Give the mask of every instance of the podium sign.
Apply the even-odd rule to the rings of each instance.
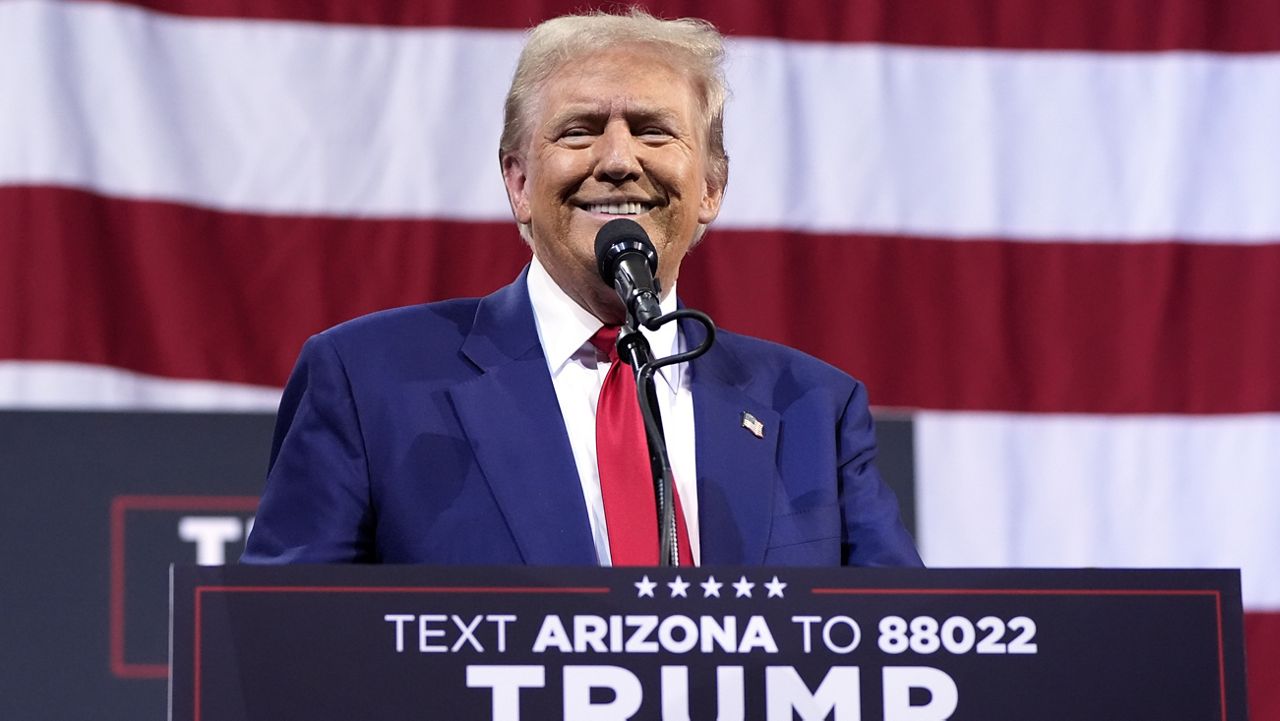
[[[958,570],[743,568],[623,569],[348,566],[257,567],[175,567],[172,582],[170,718],[174,721],[408,719],[723,719],[895,721],[1019,719],[1089,721],[1097,719],[1239,721],[1246,719],[1239,578],[1238,571]]]

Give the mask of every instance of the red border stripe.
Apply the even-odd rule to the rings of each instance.
[[[202,714],[202,610],[204,594],[209,592],[236,593],[362,593],[383,594],[387,593],[444,594],[466,593],[493,594],[569,594],[608,594],[612,590],[607,587],[551,587],[529,586],[495,587],[441,587],[419,586],[391,587],[313,586],[232,586],[198,585],[194,587],[193,642],[193,721],[200,721]]]
[[[939,589],[927,588],[817,588],[811,588],[811,593],[818,595],[891,595],[912,596],[927,595],[988,596],[1198,596],[1213,597],[1217,602],[1220,614],[1220,592],[1215,590],[1189,589],[1002,589],[964,588]]]
[[[256,510],[259,499],[255,496],[139,495],[122,495],[113,497],[110,505],[109,556],[109,664],[112,674],[122,679],[161,679],[169,677],[168,663],[141,663],[129,662],[126,657],[126,616],[125,612],[126,592],[126,543],[127,513],[137,511],[228,511],[251,512]]]
[[[1280,6],[1270,0],[1233,0],[1229,4],[1199,0],[1078,0],[1049,3],[1037,0],[821,0],[784,4],[763,0],[736,2],[701,0],[650,0],[638,3],[665,17],[692,16],[706,18],[729,34],[810,41],[887,43],[925,46],[1060,50],[1128,51],[1200,50],[1224,52],[1268,52],[1280,50]],[[270,19],[402,27],[447,26],[500,29],[523,29],[543,19],[570,12],[630,4],[603,0],[514,0],[502,3],[479,3],[456,0],[406,2],[350,0],[317,3],[306,0],[140,0],[129,4],[177,15],[229,18]]]
[[[233,586],[201,585],[196,587],[197,595],[204,592],[305,594],[310,593],[425,594],[489,594],[528,595],[567,594],[571,595],[592,594],[607,594],[611,592],[610,587],[594,586]]]
[[[909,408],[1075,413],[1240,413],[1280,411],[1280,282],[1280,244],[1026,242],[714,230],[685,263],[680,292],[688,302],[709,312],[721,326],[795,346],[838,365],[866,382],[876,405]],[[529,256],[511,224],[270,216],[219,212],[179,204],[115,199],[66,188],[0,187],[0,268],[17,269],[0,288],[0,358],[96,363],[162,376],[282,386],[304,338],[340,321],[381,308],[485,293],[514,278]]]
[[[810,592],[816,595],[904,595],[1011,596],[1197,596],[1213,597],[1217,630],[1217,654],[1221,717],[1223,721],[1227,719],[1227,701],[1222,606],[1221,592],[1214,590],[1167,589],[994,589],[968,588],[928,589],[855,588],[813,588]]]
[[[1063,589],[1059,590],[1041,589],[988,589],[974,588],[928,589],[854,588],[813,588],[810,592],[817,595],[930,595],[989,596],[1042,596],[1046,595],[1081,596],[1199,596],[1213,597],[1217,632],[1217,654],[1221,717],[1225,721],[1227,717],[1227,703],[1222,598],[1218,590],[1165,589]],[[1272,718],[1265,715],[1254,714],[1253,718]],[[1280,647],[1280,639],[1275,639],[1275,645]],[[1251,696],[1249,705],[1256,708]],[[1271,701],[1269,694],[1264,700]],[[1254,669],[1254,665],[1250,663],[1249,668]],[[1250,635],[1246,629],[1246,639]]]
[[[609,593],[608,587],[370,587],[210,586],[198,585],[194,588],[193,641],[193,718],[200,721],[202,714],[202,615],[203,597],[206,592],[294,593],[518,593]],[[811,593],[823,595],[1044,595],[1087,596],[1212,596],[1215,601],[1215,616],[1218,628],[1218,661],[1221,719],[1227,720],[1225,664],[1223,648],[1221,593],[1213,590],[1163,589],[898,589],[877,588],[812,588]]]

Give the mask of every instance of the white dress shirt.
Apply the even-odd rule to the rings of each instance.
[[[596,455],[596,410],[599,393],[611,363],[598,359],[596,350],[588,341],[603,324],[573,300],[556,284],[535,256],[528,271],[528,289],[539,336],[571,446],[585,501],[596,551],[601,565],[612,565]],[[694,564],[700,561],[693,402],[687,363],[661,368],[654,380],[676,489],[684,513]],[[676,323],[669,323],[655,332],[642,329],[655,357],[663,357],[683,350],[683,340]],[[676,309],[676,295],[674,286],[660,305],[664,314]]]

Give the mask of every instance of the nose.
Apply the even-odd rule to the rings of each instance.
[[[597,144],[597,155],[595,173],[597,179],[616,182],[636,178],[641,174],[641,166],[637,153],[639,148],[626,122],[613,121],[606,126]]]

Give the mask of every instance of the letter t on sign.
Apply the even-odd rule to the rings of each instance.
[[[491,717],[494,721],[519,721],[520,715],[519,691],[523,688],[541,688],[545,686],[545,669],[541,666],[519,666],[480,665],[468,666],[466,680],[468,688],[492,688],[493,709]]]
[[[241,520],[237,517],[216,517],[184,516],[179,520],[178,531],[179,538],[184,541],[196,543],[197,564],[203,566],[219,566],[225,564],[227,544],[240,540],[244,529]]]

